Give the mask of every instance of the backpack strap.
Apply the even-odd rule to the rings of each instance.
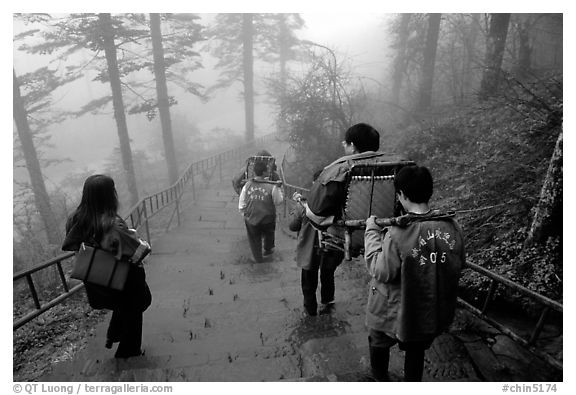
[[[253,179],[250,180],[254,182],[255,183],[263,183],[270,184],[278,186],[281,186],[282,184],[281,180],[275,181],[264,178],[264,179],[257,180],[253,178]]]

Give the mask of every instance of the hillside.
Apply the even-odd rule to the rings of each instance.
[[[503,275],[555,300],[562,301],[561,212],[546,242],[527,249],[524,245],[539,200],[542,187],[554,148],[562,128],[562,77],[555,75],[529,84],[512,86],[499,97],[458,107],[435,108],[434,112],[395,126],[375,119],[357,120],[373,124],[381,133],[381,150],[399,154],[429,168],[435,178],[435,190],[431,203],[434,207],[455,210],[465,232],[468,260]],[[289,183],[306,187],[313,171],[341,155],[340,136],[321,136],[305,135],[303,131],[290,132],[289,140],[299,142],[298,150],[294,148],[286,155],[285,172]],[[465,291],[477,299],[488,289],[488,281],[466,272],[462,282]]]
[[[398,140],[396,150],[411,159],[430,168],[435,178],[435,192],[432,203],[436,207],[458,210],[458,218],[465,232],[469,260],[495,271],[555,300],[562,301],[562,223],[557,223],[553,232],[545,243],[523,251],[523,246],[539,200],[541,190],[555,145],[562,128],[562,96],[548,89],[556,80],[550,79],[547,85],[541,85],[541,92],[534,91],[529,102],[523,95],[514,100],[508,99],[476,104],[465,108],[451,108],[407,128],[395,136]],[[487,290],[488,283],[479,283],[477,279],[465,276],[463,284],[477,290]],[[526,262],[530,270],[519,270]]]

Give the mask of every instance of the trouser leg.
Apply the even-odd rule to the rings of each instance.
[[[107,343],[118,342],[120,340],[122,329],[121,315],[119,310],[113,310],[112,314],[107,331],[106,338],[107,336]],[[106,347],[110,348],[111,344]]]
[[[275,244],[275,228],[276,222],[271,222],[273,223],[267,224],[262,226],[263,230],[264,247],[264,251],[270,253],[274,250]]]
[[[405,355],[404,368],[404,380],[408,382],[417,382],[422,381],[425,349],[411,349],[406,351]]]
[[[369,344],[370,362],[372,375],[376,381],[381,381],[383,382],[390,381],[388,372],[390,355],[390,347],[377,347],[373,345],[372,337],[370,335],[368,338]]]
[[[247,235],[251,251],[256,262],[262,262],[263,258],[262,257],[262,234],[260,228],[245,222],[246,229],[247,231]]]
[[[312,260],[310,267],[311,266],[309,270],[301,270],[301,282],[302,290],[304,298],[304,306],[309,315],[317,315],[317,305],[316,292],[318,284],[318,263],[316,260]]]
[[[343,259],[343,254],[335,251],[326,251],[322,253],[322,258],[320,267],[321,299],[321,304],[327,304],[333,302],[335,297],[335,289],[334,274],[337,267]]]
[[[140,355],[141,350],[142,336],[143,313],[141,311],[130,309],[119,311],[121,317],[122,329],[119,346],[118,347],[115,356],[121,358]]]

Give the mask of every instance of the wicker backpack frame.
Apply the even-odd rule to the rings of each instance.
[[[247,159],[246,163],[246,167],[244,175],[244,180],[252,179],[255,175],[254,170],[254,166],[256,162],[265,162],[267,166],[267,176],[271,176],[275,169],[275,158],[271,156],[252,156]]]
[[[394,184],[394,177],[402,167],[416,163],[411,161],[399,161],[395,162],[380,162],[353,164],[348,172],[345,183],[346,198],[341,217],[343,219],[336,225],[344,228],[344,239],[322,232],[320,243],[323,248],[336,248],[344,252],[346,261],[363,253],[364,239],[364,229],[357,226],[347,226],[345,222],[365,220],[373,214],[379,218],[387,218],[399,216],[401,212],[401,207],[397,199]]]

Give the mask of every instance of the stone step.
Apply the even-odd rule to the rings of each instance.
[[[370,361],[367,337],[367,332],[360,332],[336,337],[310,339],[300,349],[303,362],[303,373],[304,377],[318,378],[323,377],[330,381],[366,381],[370,371]],[[464,346],[457,338],[449,334],[444,334],[436,338],[430,349],[426,351],[423,377],[423,381],[481,381],[475,371],[473,363]],[[403,373],[404,353],[395,346],[391,348],[389,369],[389,373],[392,381],[402,381]]]
[[[84,363],[82,369],[67,369],[64,362],[57,373],[45,378],[46,381],[158,381],[167,380],[180,376],[180,372],[186,373],[179,381],[273,381],[288,377],[300,377],[300,357],[292,347],[264,346],[252,346],[234,351],[216,350],[190,347],[183,352],[171,354],[154,354],[154,347],[147,347],[145,356],[126,359],[115,359],[112,352],[105,356],[89,357]],[[243,370],[253,371],[253,375],[242,378],[238,373]],[[267,372],[263,377],[258,375],[260,368]],[[253,369],[245,369],[250,367],[253,362]]]
[[[161,367],[136,369],[130,368],[119,368],[118,370],[92,376],[84,376],[74,377],[72,381],[99,381],[138,382],[176,382],[180,381],[193,382],[244,382],[279,381],[289,377],[299,377],[298,359],[294,357],[275,357],[272,364],[270,359],[257,359],[251,358],[244,360],[239,359],[225,362],[220,364],[206,364],[201,366],[172,368]]]

